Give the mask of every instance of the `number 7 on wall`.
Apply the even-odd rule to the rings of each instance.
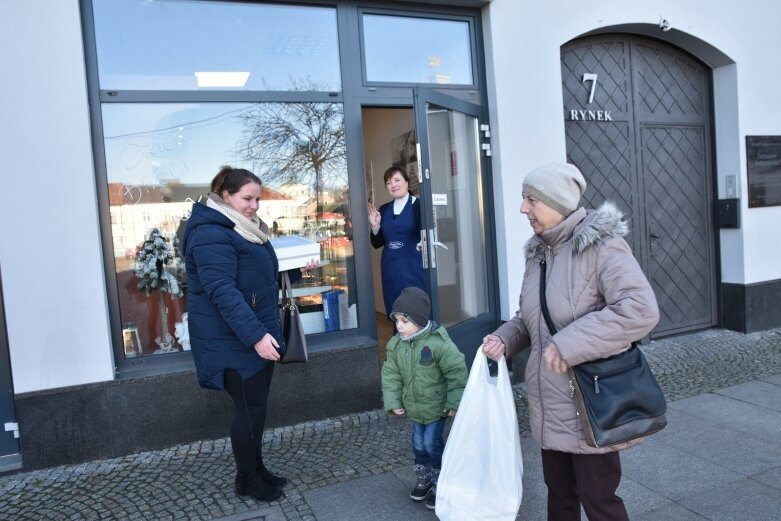
[[[593,73],[584,73],[582,82],[584,83],[588,81],[592,81],[591,86],[588,104],[593,102],[596,87],[597,83],[597,74]]]

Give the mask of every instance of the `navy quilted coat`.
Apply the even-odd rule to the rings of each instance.
[[[236,369],[244,381],[264,368],[268,361],[259,356],[254,349],[253,345],[269,332],[284,350],[280,319],[277,257],[269,241],[262,245],[247,241],[234,230],[234,223],[222,214],[200,203],[195,203],[184,233],[183,243],[188,285],[188,320],[191,345],[200,386],[222,390],[224,369],[229,368]]]

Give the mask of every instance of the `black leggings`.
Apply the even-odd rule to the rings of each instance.
[[[237,371],[233,369],[226,369],[224,373],[224,388],[234,402],[234,411],[230,433],[232,448],[238,473],[254,474],[256,470],[256,458],[262,460],[262,441],[267,409],[267,402],[275,363],[268,363],[265,368],[255,375],[243,382]]]

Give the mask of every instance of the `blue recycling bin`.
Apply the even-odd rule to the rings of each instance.
[[[334,290],[330,290],[322,293],[324,325],[324,330],[327,332],[340,330],[340,313],[339,296],[345,292],[339,288]]]

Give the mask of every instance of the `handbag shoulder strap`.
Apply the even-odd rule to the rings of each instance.
[[[546,294],[546,265],[547,265],[544,255],[540,263],[540,305],[543,316],[549,331],[551,335],[556,334],[557,330],[550,316],[547,305]],[[638,349],[638,341],[633,341],[630,346]]]
[[[288,272],[284,270],[281,274],[282,307],[295,306],[295,302],[292,295],[292,286],[290,281]]]
[[[540,264],[540,305],[543,316],[550,333],[552,335],[556,334],[557,329],[553,323],[548,310],[546,295],[546,260],[544,254]]]

